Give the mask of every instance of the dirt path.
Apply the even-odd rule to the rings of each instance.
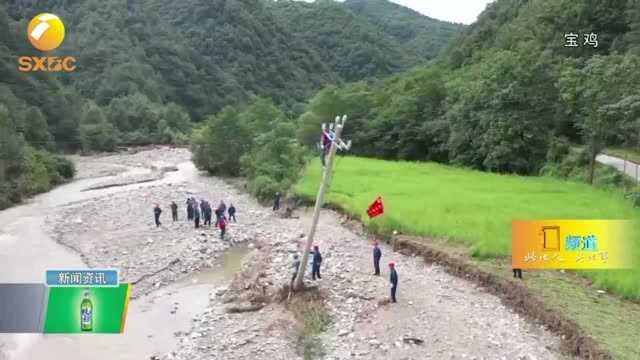
[[[602,154],[597,156],[596,160],[601,163],[607,165],[611,166],[631,177],[635,180],[640,174],[640,166],[630,161],[626,161],[626,165],[624,159],[619,158],[607,155]]]
[[[398,303],[378,307],[356,295],[364,295],[378,299],[389,298],[388,267],[384,265],[381,277],[372,276],[371,245],[356,234],[338,225],[338,216],[332,212],[325,212],[323,216],[322,231],[337,232],[342,229],[343,236],[323,241],[331,255],[323,282],[334,277],[341,286],[330,291],[332,303],[341,319],[327,336],[325,343],[330,345],[330,356],[342,359],[354,354],[358,357],[372,359],[501,359],[554,359],[559,344],[553,336],[539,327],[527,324],[524,320],[501,304],[499,299],[483,291],[470,282],[448,275],[438,266],[426,264],[421,258],[410,257],[395,253],[387,246],[383,247],[382,264],[394,261],[399,274]],[[408,344],[403,341],[405,337],[422,339],[423,345]],[[336,258],[344,261],[334,263]]]

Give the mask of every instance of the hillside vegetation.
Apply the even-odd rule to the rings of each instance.
[[[462,26],[444,22],[426,17],[404,7],[385,0],[349,1],[342,3],[330,0],[322,0],[311,3],[299,1],[281,1],[269,3],[275,14],[295,33],[314,48],[324,64],[345,81],[357,81],[361,79],[382,78],[399,71],[425,62],[438,56],[453,38],[462,30]]]
[[[423,59],[429,59],[441,53],[441,51],[449,45],[451,39],[456,37],[462,30],[462,25],[447,23],[431,18],[427,18],[423,15],[392,2],[381,0],[346,0],[345,4],[352,12],[383,29],[382,34],[388,34],[394,42],[400,45],[405,56],[416,59],[418,64]]]
[[[379,83],[362,82],[326,88],[313,98],[300,118],[301,126],[300,139],[310,145],[317,140],[316,132],[320,124],[343,112],[350,115],[350,121],[345,135],[354,141],[353,154],[386,159],[411,160],[429,160],[466,166],[486,171],[538,175],[548,159],[557,157],[549,150],[567,147],[567,143],[583,143],[591,169],[595,169],[594,157],[608,145],[637,144],[640,131],[640,51],[640,2],[636,0],[608,1],[537,0],[499,0],[490,4],[475,23],[470,26],[455,40],[437,63],[419,67]],[[578,47],[566,47],[565,33],[578,33]],[[598,47],[584,45],[583,34],[597,33]],[[593,180],[590,171],[586,181]]]
[[[309,30],[301,35],[289,20],[294,14],[278,10],[279,6],[268,0],[187,0],[178,2],[166,0],[91,0],[79,2],[68,0],[14,0],[0,3],[0,118],[0,131],[15,142],[0,144],[0,199],[0,208],[34,192],[26,188],[42,191],[49,186],[18,186],[29,168],[25,155],[33,150],[46,157],[46,151],[110,151],[122,146],[156,143],[187,144],[193,127],[223,110],[228,105],[242,107],[260,97],[270,98],[278,109],[290,117],[303,112],[305,100],[327,84],[384,77],[432,59],[452,39],[453,33],[437,33],[439,49],[427,42],[413,46],[429,48],[428,57],[405,59],[402,48],[395,46],[384,28],[364,18],[345,25],[342,20],[356,18],[345,4],[307,4],[314,12],[314,18],[307,18]],[[61,16],[66,28],[65,42],[57,49],[45,54],[34,49],[24,37],[29,19],[43,11]],[[26,56],[74,56],[77,60],[77,70],[71,73],[21,73],[17,71],[17,57]],[[307,40],[332,35],[310,25],[313,21],[341,31],[330,43],[315,43]],[[442,22],[423,17],[414,21],[413,27],[441,26]],[[5,191],[8,187],[20,189],[9,195]],[[41,184],[59,182],[42,180]],[[446,25],[459,30],[459,25]]]

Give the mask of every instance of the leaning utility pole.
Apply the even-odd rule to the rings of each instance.
[[[333,161],[338,148],[343,149],[348,149],[351,144],[342,142],[340,137],[346,121],[347,116],[343,115],[341,120],[339,115],[335,121],[335,134],[326,133],[324,123],[322,129],[324,135],[328,136],[331,141],[331,145],[320,185],[315,204],[312,222],[308,236],[304,252],[303,252],[294,287],[296,289],[301,289],[303,285],[303,280],[307,265],[309,253],[311,249],[325,193],[329,184],[332,170]]]

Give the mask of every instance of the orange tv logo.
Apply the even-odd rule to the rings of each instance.
[[[65,34],[64,22],[56,15],[48,13],[43,13],[34,17],[29,23],[27,29],[27,38],[33,47],[41,51],[50,51],[59,47],[64,40]],[[64,57],[50,56],[23,56],[18,58],[18,70],[22,72],[32,72],[36,71],[55,72],[70,72],[75,70],[75,66],[76,58],[68,56]]]
[[[560,251],[560,226],[542,226],[543,240],[543,250],[550,251]]]

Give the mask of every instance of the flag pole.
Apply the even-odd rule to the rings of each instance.
[[[317,196],[315,204],[311,227],[308,235],[307,240],[295,281],[294,288],[297,290],[303,288],[303,280],[307,265],[309,252],[310,252],[318,222],[321,208],[331,175],[334,158],[338,148],[340,139],[347,117],[345,114],[340,120],[340,116],[336,117],[335,125],[335,135],[332,142],[324,170],[319,190]],[[329,129],[334,128],[333,124],[331,124]]]

